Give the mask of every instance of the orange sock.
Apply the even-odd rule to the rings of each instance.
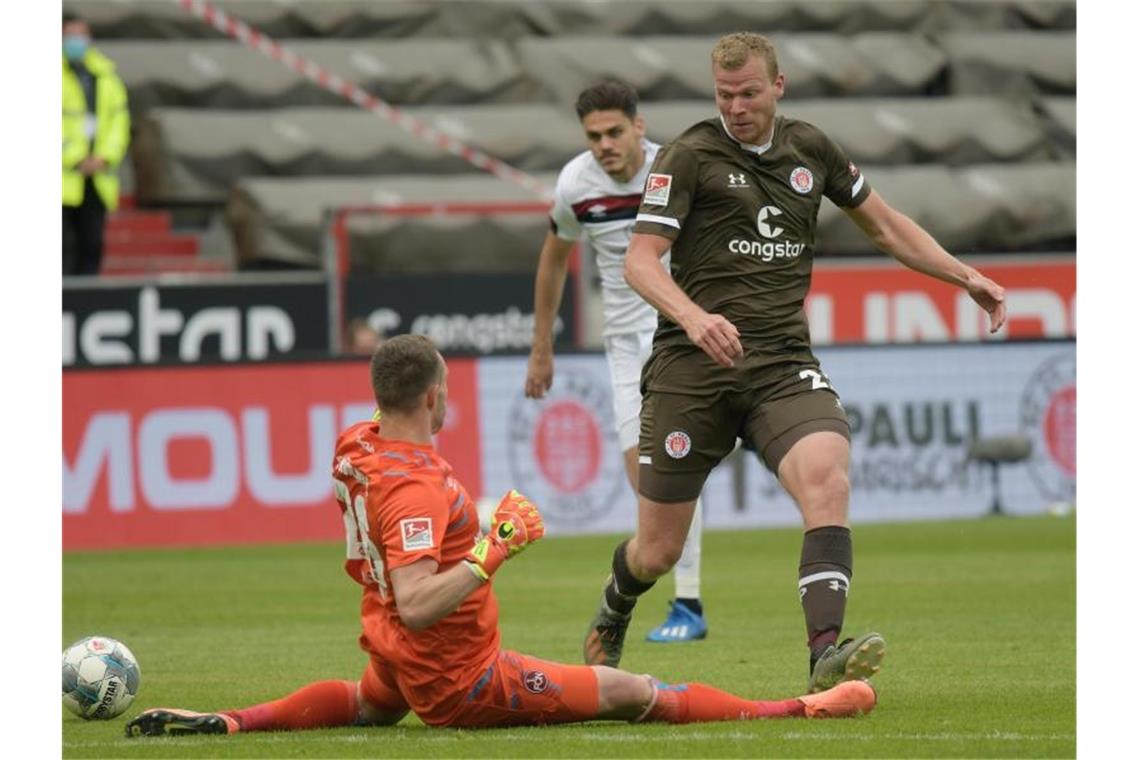
[[[281,699],[237,710],[225,711],[227,715],[235,718],[243,731],[296,730],[353,725],[357,718],[356,681],[330,680],[311,683]]]
[[[691,683],[670,685],[656,682],[656,697],[654,703],[643,720],[649,722],[683,723],[793,717],[803,717],[804,705],[796,699],[769,701],[747,700],[701,683]]]

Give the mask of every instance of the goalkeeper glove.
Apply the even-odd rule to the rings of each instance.
[[[464,559],[471,571],[482,581],[487,581],[504,561],[519,553],[529,544],[541,538],[544,533],[543,521],[536,507],[522,494],[512,489],[502,499],[492,515],[490,532],[479,539]]]

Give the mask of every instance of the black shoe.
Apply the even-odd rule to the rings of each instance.
[[[125,731],[127,737],[193,734],[225,734],[239,731],[238,721],[229,716],[211,713],[201,713],[176,709],[158,708],[145,711],[127,723]]]

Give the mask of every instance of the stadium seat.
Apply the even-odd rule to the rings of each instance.
[[[946,52],[948,60],[949,90],[952,95],[973,95],[984,94],[1010,96],[1055,95],[1076,95],[1076,66],[1075,31],[1000,31],[944,34],[936,41]]]
[[[881,165],[940,163],[955,165],[979,163],[1047,160],[1057,154],[1048,139],[1046,120],[1036,114],[1030,104],[989,98],[876,98],[872,99],[837,99],[785,100],[780,111],[787,116],[808,121],[824,130],[846,150],[852,160],[861,163]],[[651,138],[669,140],[689,124],[716,115],[711,103],[706,104],[690,103],[646,103],[642,106]],[[978,130],[977,124],[986,124],[985,130]]]
[[[1076,163],[1052,162],[1028,164],[981,164],[955,169],[937,166],[915,167],[861,167],[872,187],[898,209],[926,228],[945,248],[956,253],[993,252],[1016,250],[1076,250]],[[836,207],[826,202],[821,209],[817,231],[821,254],[873,254],[876,250],[852,222]]]
[[[579,90],[606,75],[622,75],[639,89],[650,138],[665,143],[696,121],[713,116],[708,52],[717,35],[739,29],[760,29],[776,41],[789,85],[781,112],[818,124],[843,146],[877,188],[956,252],[1075,246],[1074,171],[1076,148],[1075,3],[1034,0],[853,0],[849,2],[706,0],[600,2],[500,0],[324,0],[317,2],[216,0],[216,5],[273,36],[294,51],[457,139],[553,183],[553,172],[585,146],[571,108]],[[242,263],[311,267],[320,262],[326,216],[332,206],[394,201],[535,200],[534,195],[485,174],[437,146],[361,110],[268,58],[227,38],[173,3],[147,0],[67,0],[65,5],[90,19],[100,48],[116,62],[129,90],[136,125],[127,184],[142,208],[172,206],[186,221],[225,209]],[[540,217],[393,219],[361,216],[348,224],[355,267],[377,271],[533,271],[533,257],[544,228]],[[820,251],[839,254],[870,252],[869,243],[827,203],[820,221]],[[144,247],[119,232],[114,237],[124,258]],[[165,241],[154,250],[189,251],[190,243]]]
[[[355,110],[331,108],[298,108],[249,111],[153,108],[138,122],[133,159],[139,164],[138,196],[145,202],[223,203],[231,185],[242,177],[331,176],[370,174],[456,174],[479,171],[463,160],[389,122]],[[937,162],[952,164],[1041,160],[1060,154],[1064,147],[1048,145],[1046,116],[1038,117],[1029,104],[982,98],[936,99],[903,98],[866,100],[788,100],[784,113],[817,124],[841,144],[856,162],[886,165]],[[586,146],[572,109],[549,105],[510,105],[407,109],[408,113],[440,130],[528,172],[555,171]],[[690,101],[649,102],[642,105],[650,139],[666,143],[693,124],[716,114],[711,103]]]
[[[567,34],[720,34],[743,29],[770,31],[826,31],[842,34],[876,31],[928,32],[953,29],[968,30],[1023,28],[1075,29],[1075,11],[1072,3],[1023,0],[1008,2],[901,2],[897,0],[850,0],[839,2],[670,0],[666,3],[643,0],[588,4],[578,0],[545,0],[539,3],[522,0],[438,0],[428,3],[411,0],[325,0],[287,3],[276,0],[215,0],[216,6],[255,25],[273,36],[296,38],[457,37],[488,36],[509,39],[525,36],[555,36]],[[97,36],[104,39],[212,38],[219,35],[172,4],[147,0],[68,0],[67,4],[90,19]]]
[[[551,95],[521,67],[506,42],[419,38],[363,42],[330,40],[310,41],[286,40],[287,48],[337,75],[352,80],[376,96],[395,104],[445,104],[549,101]],[[101,43],[100,48],[115,61],[130,93],[131,110],[138,115],[155,106],[252,109],[308,105],[336,105],[351,109],[352,105],[339,96],[326,91],[272,59],[228,40],[174,40],[166,41],[118,41]]]
[[[1074,158],[1076,154],[1076,134],[1077,116],[1076,97],[1071,97],[1058,96],[1042,98],[1038,101],[1047,123],[1051,143],[1062,149],[1066,157]]]
[[[523,69],[557,94],[559,102],[572,103],[578,91],[605,76],[621,76],[635,86],[644,101],[673,100],[708,100],[711,88],[709,52],[717,37],[686,36],[604,37],[527,38],[517,43]],[[873,33],[852,37],[827,33],[777,34],[771,35],[780,51],[780,64],[788,79],[788,99],[826,97],[920,95],[933,84],[946,64],[944,53],[921,37],[896,33]]]
[[[1019,164],[978,164],[955,170],[941,166],[861,167],[871,185],[895,206],[919,222],[950,250],[960,252],[1069,248],[1076,246],[1075,167],[1074,162]],[[442,202],[535,201],[530,193],[489,176],[465,174],[449,176],[399,175],[363,178],[251,179],[237,183],[227,208],[241,260],[248,266],[259,260],[287,266],[319,267],[328,209],[346,205]],[[480,217],[464,216],[423,216],[408,218],[363,215],[353,217],[349,228],[353,266],[372,271],[533,271],[536,255],[547,226],[541,215]],[[823,203],[818,228],[818,250],[825,254],[863,254],[875,251],[860,231],[834,205]],[[555,175],[540,175],[551,184]]]
[[[321,0],[314,2],[282,2],[278,0],[213,0],[215,6],[277,38],[347,39],[378,38],[398,39],[416,36],[465,38],[479,35],[505,38],[533,33],[537,30],[556,30],[564,23],[578,18],[580,23],[588,25],[596,14],[574,12],[580,4],[573,1],[548,4],[514,2],[457,0],[427,3],[414,0]],[[148,0],[69,0],[68,4],[91,21],[95,34],[104,39],[167,39],[218,38],[222,35],[173,4]]]
[[[391,123],[361,111],[330,108],[293,108],[276,110],[230,111],[195,109],[152,109],[139,123],[134,158],[146,168],[139,170],[138,195],[148,202],[224,202],[232,184],[243,177],[336,176],[395,174],[444,174],[479,173],[471,164]],[[549,105],[512,105],[408,109],[408,113],[449,135],[528,172],[555,170],[585,146],[572,112]]]
[[[237,183],[225,210],[234,234],[238,258],[243,266],[273,264],[295,267],[320,267],[329,209],[350,205],[452,202],[535,202],[533,193],[482,173],[446,176],[402,175],[345,178],[251,179]],[[549,224],[541,214],[513,217],[434,217],[403,219],[370,215],[354,217],[351,223],[353,266],[376,271],[533,271],[537,249]],[[538,175],[546,184],[553,185],[554,175]]]

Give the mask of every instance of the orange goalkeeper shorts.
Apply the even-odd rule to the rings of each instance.
[[[501,650],[496,658],[478,677],[466,693],[450,695],[432,704],[410,704],[411,708],[427,725],[464,728],[536,725],[584,721],[596,718],[599,699],[597,678],[592,668],[584,665],[567,665],[537,658],[507,650]],[[373,703],[390,711],[404,703],[397,684],[400,677],[381,661],[373,658],[362,679],[362,694]]]

